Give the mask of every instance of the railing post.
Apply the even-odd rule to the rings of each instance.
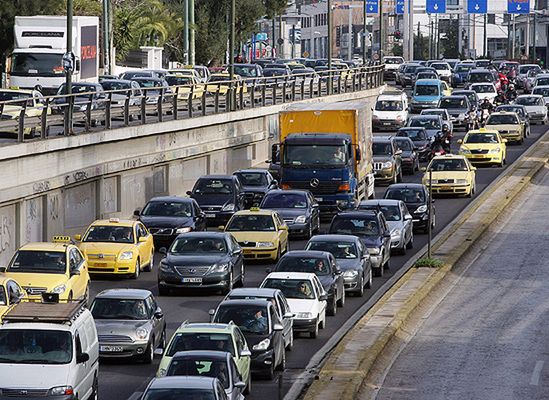
[[[282,98],[283,96],[282,102],[284,103],[286,102],[287,90],[287,76],[285,76],[284,79],[283,85]]]
[[[93,99],[93,94],[90,94],[88,98],[86,110],[85,119],[85,131],[88,132],[90,131],[91,125],[91,111]]]
[[[350,91],[355,92],[356,90],[356,71],[354,71],[352,77],[352,90]]]
[[[261,100],[262,106],[265,106],[266,104],[266,81],[263,79],[261,86]]]
[[[296,83],[295,79],[291,81],[291,95],[292,101],[295,101],[296,97]]]
[[[21,109],[19,114],[18,127],[18,142],[23,142],[24,140],[25,119],[25,117],[27,106],[27,101],[23,99]]]
[[[241,110],[244,109],[244,89],[246,86],[246,85],[243,81],[239,88],[240,89],[238,95],[239,93],[239,107]]]
[[[130,109],[129,111],[130,105],[130,100],[131,92],[132,91],[128,92],[125,99],[124,100],[124,116],[123,114],[124,120],[124,125],[127,126],[129,125],[130,115]]]
[[[146,104],[147,94],[147,89],[145,89],[144,91],[143,89],[143,94],[141,98],[141,105],[140,109],[141,117],[141,123],[142,125],[146,124],[146,110],[147,102]]]
[[[111,115],[111,110],[112,96],[112,92],[109,92],[108,97],[106,101],[105,118],[105,129],[111,129],[111,122],[112,124]]]
[[[313,77],[310,82],[309,85],[309,98],[313,98],[314,94],[314,82],[315,78]],[[320,82],[320,79],[318,79],[318,82]]]
[[[300,87],[301,94],[300,96],[301,100],[303,100],[305,95],[304,90],[305,92],[305,80],[304,78],[301,82]]]
[[[252,89],[250,94],[250,98],[251,106],[253,109],[255,106],[255,98],[256,84],[257,80],[255,79],[253,80]]]
[[[158,122],[163,122],[163,109],[162,104],[164,100],[164,87],[162,87],[160,91],[160,94],[157,101],[157,106]]]
[[[273,99],[272,103],[274,106],[277,102],[277,94],[278,78],[275,78],[275,82],[272,87],[272,95]]]
[[[47,119],[48,108],[49,109],[50,98],[46,98],[45,101],[45,105],[42,110],[41,119],[41,139],[45,139],[48,134]]]
[[[66,108],[64,112],[64,135],[67,136],[72,135],[74,134],[73,129],[73,110],[74,98],[72,94],[67,94],[65,98],[67,99]]]
[[[194,85],[192,85],[189,92],[187,108],[188,108],[188,118],[192,118],[193,116],[193,103],[194,89]]]
[[[175,93],[172,99],[172,109],[173,119],[176,120],[178,119],[178,105],[179,91],[180,87],[176,85],[175,89]]]
[[[205,116],[206,114],[206,107],[207,93],[204,86],[203,92],[202,90],[201,103],[202,115]]]
[[[225,112],[227,112],[231,111],[232,103],[232,99],[234,98],[232,92],[233,89],[232,84],[229,84],[229,86],[225,96]]]
[[[219,96],[220,88],[219,84],[218,84],[216,89],[214,101],[214,112],[216,115],[219,111]]]

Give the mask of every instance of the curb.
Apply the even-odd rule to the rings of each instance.
[[[476,241],[489,227],[499,215],[530,182],[535,175],[546,166],[549,151],[549,130],[510,167],[484,190],[457,218],[454,223],[438,235],[433,246],[433,256],[446,262],[443,268],[430,270],[419,288],[405,300],[404,304],[395,312],[390,323],[385,326],[372,343],[360,349],[360,354],[357,364],[342,366],[338,356],[345,353],[358,337],[364,336],[362,329],[381,307],[392,298],[398,289],[422,269],[412,268],[414,262],[424,254],[424,248],[419,252],[401,269],[407,269],[386,293],[382,295],[346,334],[341,335],[342,339],[325,360],[317,379],[308,389],[303,398],[309,400],[326,398],[355,399],[369,371],[389,341],[397,335],[403,324],[422,301],[440,282]],[[494,194],[498,191],[504,192],[502,196],[494,200]],[[488,208],[488,212],[483,212],[482,208]]]

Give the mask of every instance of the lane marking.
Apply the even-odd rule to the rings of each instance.
[[[530,384],[531,385],[537,386],[539,383],[540,378],[542,369],[544,364],[544,361],[537,361],[535,366],[531,377]]]

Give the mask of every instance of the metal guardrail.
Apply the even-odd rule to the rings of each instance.
[[[313,98],[358,91],[382,86],[384,65],[343,70],[323,71],[315,75],[308,73],[273,77],[249,78],[227,81],[157,88],[142,88],[139,94],[135,95],[132,89],[106,91],[101,93],[91,92],[66,95],[46,96],[42,99],[32,98],[20,99],[0,102],[0,135],[13,137],[17,142],[45,139],[62,135],[73,135],[114,128],[204,116]],[[72,112],[73,129],[69,131],[65,128],[65,117]]]

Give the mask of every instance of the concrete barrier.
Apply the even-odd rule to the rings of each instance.
[[[317,378],[308,389],[303,398],[307,400],[332,399],[354,399],[359,398],[364,379],[388,343],[399,335],[399,331],[406,320],[422,301],[443,279],[496,219],[500,214],[529,183],[536,174],[547,165],[549,154],[549,133],[546,133],[542,138],[510,167],[499,179],[494,182],[446,229],[437,238],[433,247],[435,257],[444,261],[444,267],[439,269],[417,268],[410,268],[357,323],[344,337],[325,360]]]
[[[278,112],[289,106],[283,104],[189,119],[115,129],[94,133],[19,144],[0,148],[0,167],[5,173],[0,176],[0,265],[7,263],[16,249],[25,242],[48,240],[54,235],[81,233],[94,219],[114,217],[129,218],[135,208],[141,207],[153,196],[170,194],[181,195],[191,189],[197,177],[206,174],[224,174],[263,163],[269,156],[270,143],[278,139]],[[374,101],[381,88],[311,99],[302,102],[318,102],[355,100]]]

